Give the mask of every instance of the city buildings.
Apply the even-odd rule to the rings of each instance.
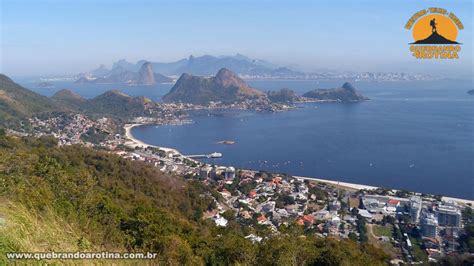
[[[205,165],[201,167],[199,171],[199,177],[203,179],[205,179],[209,177],[210,175],[211,170],[212,172],[212,168],[210,167],[211,166]]]

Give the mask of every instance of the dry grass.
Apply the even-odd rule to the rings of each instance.
[[[359,199],[356,197],[350,197],[349,200],[349,206],[351,209],[354,208],[358,208],[359,206]]]
[[[372,228],[373,231],[375,235],[380,237],[381,236],[392,237],[392,226],[390,225],[382,226],[378,225],[374,225]]]
[[[89,245],[86,249],[81,249],[79,244],[80,234],[65,221],[51,212],[45,212],[46,214],[40,216],[31,212],[22,205],[14,204],[9,201],[0,199],[0,218],[4,219],[4,223],[0,224],[0,265],[8,265],[12,264],[19,265],[116,265],[149,265],[156,264],[156,261],[138,260],[96,260],[92,261],[82,260],[67,260],[65,261],[53,260],[42,261],[30,260],[21,261],[17,260],[13,262],[6,258],[6,253],[11,252],[65,252],[88,251],[93,252],[101,251],[103,249]]]
[[[5,224],[0,228],[0,232],[4,238],[9,240],[18,250],[32,252],[37,252],[56,251],[60,250],[67,251],[77,251],[78,247],[77,243],[81,236],[76,232],[65,222],[59,217],[47,211],[44,215],[40,216],[27,210],[24,206],[11,203],[12,202],[5,201],[0,204],[0,214],[5,220]]]

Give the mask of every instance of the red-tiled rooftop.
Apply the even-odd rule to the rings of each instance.
[[[303,218],[304,221],[312,224],[313,222],[314,224],[314,217],[311,215],[304,215]]]
[[[256,197],[257,194],[255,190],[253,190],[249,192],[249,197],[253,198]]]
[[[388,204],[395,205],[399,204],[400,201],[398,200],[393,199],[389,199],[388,202]]]

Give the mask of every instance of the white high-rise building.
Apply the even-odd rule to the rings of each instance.
[[[417,196],[412,196],[410,199],[410,215],[414,223],[419,223],[422,206],[422,201],[421,197]]]
[[[200,178],[205,179],[209,177],[211,170],[212,172],[212,167],[211,167],[207,165],[206,165],[202,167],[201,168],[199,172],[199,174]]]
[[[234,179],[235,177],[235,168],[233,167],[227,167],[224,172],[225,179]]]

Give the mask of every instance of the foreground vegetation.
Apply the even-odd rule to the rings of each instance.
[[[78,146],[58,147],[52,138],[37,139],[8,137],[0,132],[0,217],[6,221],[0,228],[0,264],[6,263],[5,253],[15,251],[41,252],[50,251],[109,251],[158,252],[158,262],[166,264],[253,264],[303,265],[308,264],[333,265],[372,265],[385,264],[387,257],[383,252],[369,245],[360,245],[351,240],[324,239],[304,234],[301,227],[293,225],[283,228],[281,234],[267,237],[260,243],[255,244],[243,237],[258,228],[243,228],[232,222],[225,228],[216,227],[211,220],[202,220],[203,211],[214,208],[213,192],[197,182],[163,174],[145,163],[130,161],[108,153]],[[259,234],[265,234],[263,229]]]

